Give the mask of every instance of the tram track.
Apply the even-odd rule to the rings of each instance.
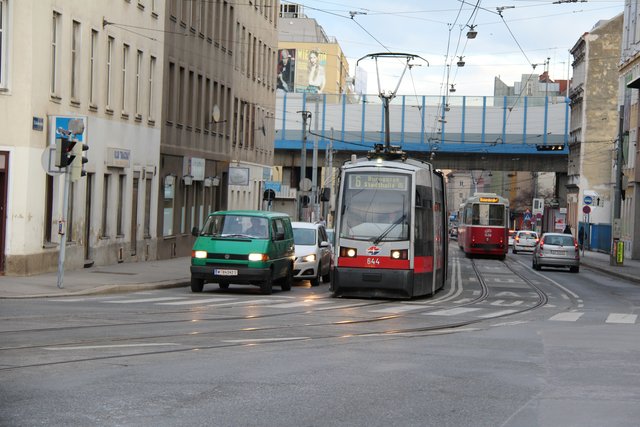
[[[487,318],[470,318],[429,325],[401,328],[382,327],[365,331],[349,331],[345,334],[344,327],[362,324],[384,323],[421,314],[427,311],[377,316],[356,319],[325,322],[306,323],[301,325],[269,325],[253,328],[231,328],[222,330],[157,334],[144,334],[119,338],[109,337],[91,338],[25,346],[0,347],[0,354],[12,351],[46,349],[54,346],[64,347],[146,342],[151,344],[155,341],[171,339],[176,341],[198,338],[214,339],[218,337],[240,336],[248,333],[275,332],[287,331],[301,338],[290,339],[289,341],[315,341],[343,339],[347,336],[352,338],[372,336],[395,337],[421,337],[435,333],[454,332],[468,326],[506,317],[511,317],[532,311],[548,303],[548,294],[505,261],[500,261],[509,271],[518,277],[537,294],[537,300],[532,305],[520,308],[506,314],[500,314]],[[222,340],[214,344],[204,345],[177,344],[181,348],[166,348],[137,352],[127,351],[117,354],[67,358],[60,360],[0,367],[0,371],[23,369],[61,364],[82,363],[115,359],[146,357],[184,352],[224,349],[250,345],[280,343],[287,338],[271,341],[255,337],[254,343],[250,337],[236,342],[223,342],[229,340]],[[169,324],[194,324],[194,318],[186,319],[100,324],[6,331],[0,332],[0,336],[12,333],[17,333],[74,331],[79,329],[116,328]],[[471,263],[481,292],[471,300],[458,304],[452,304],[446,308],[471,306],[483,303],[491,298],[491,288],[476,262],[472,258]],[[309,309],[299,310],[253,316],[235,316],[197,319],[197,323],[242,320],[248,321],[299,315],[309,313]],[[373,307],[398,302],[385,300],[368,302],[347,307],[323,308],[324,312]],[[311,329],[338,328],[334,333],[307,334]],[[177,312],[193,314],[194,309]],[[167,314],[166,311],[151,314]]]

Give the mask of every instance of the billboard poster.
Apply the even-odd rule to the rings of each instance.
[[[294,90],[295,77],[296,49],[279,49],[278,52],[277,77],[277,89],[287,92],[293,92]]]
[[[295,92],[318,93],[324,93],[326,80],[325,71],[327,57],[326,53],[313,49],[297,49],[296,73]]]

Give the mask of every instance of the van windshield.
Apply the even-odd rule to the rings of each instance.
[[[227,237],[269,238],[268,220],[266,218],[244,215],[210,215],[207,219],[200,234],[202,236]]]

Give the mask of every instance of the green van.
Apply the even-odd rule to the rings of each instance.
[[[293,281],[293,268],[295,249],[290,218],[287,214],[265,211],[244,210],[220,211],[209,214],[202,229],[194,228],[192,234],[197,237],[192,250],[191,267],[191,292],[202,292],[205,283],[218,283],[220,288],[225,289],[231,284],[247,284],[259,286],[263,294],[270,294],[274,283],[278,283],[283,291],[290,291]]]

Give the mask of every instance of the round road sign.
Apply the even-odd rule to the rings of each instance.
[[[582,210],[584,214],[588,214],[592,211],[591,210],[590,206],[586,205],[584,205]]]
[[[588,195],[585,195],[583,199],[585,205],[591,205],[593,202],[593,197]]]

